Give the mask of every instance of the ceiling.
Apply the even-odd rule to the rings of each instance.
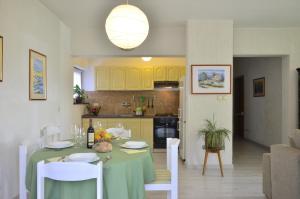
[[[150,26],[180,26],[185,24],[188,19],[233,19],[235,26],[251,27],[255,26],[260,27],[281,27],[300,26],[300,0],[130,0],[129,3],[138,6],[145,12],[148,17],[150,22]],[[104,27],[105,20],[112,8],[120,4],[124,4],[126,0],[40,0],[51,10],[69,26],[72,28],[97,27]]]

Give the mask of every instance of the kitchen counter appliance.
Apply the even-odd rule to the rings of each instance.
[[[169,138],[179,138],[178,123],[178,117],[177,115],[169,114],[158,114],[160,115],[155,115],[154,120],[154,148],[158,149],[162,149],[166,148],[166,139]]]

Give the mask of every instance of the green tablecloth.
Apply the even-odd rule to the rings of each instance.
[[[151,152],[149,149],[147,152],[135,154],[130,154],[120,151],[120,145],[123,141],[115,141],[113,144],[113,150],[111,153],[112,159],[106,162],[103,167],[103,183],[104,199],[144,199],[145,195],[144,184],[155,180],[155,174]],[[96,198],[96,180],[90,180],[78,182],[60,182],[46,179],[45,184],[45,199],[92,199]],[[61,150],[43,149],[36,152],[31,156],[27,166],[26,185],[27,188],[30,192],[30,199],[36,199],[36,166],[39,161],[54,157],[65,156],[73,153],[86,152],[95,152],[94,150],[83,148],[75,148],[73,147]],[[103,160],[108,154],[106,153],[97,153]]]

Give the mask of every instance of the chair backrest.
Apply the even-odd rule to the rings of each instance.
[[[35,151],[39,148],[40,148],[39,144],[29,144],[29,142],[24,142],[23,144],[19,145],[19,198],[22,199],[27,199],[27,192],[25,183],[26,179],[26,170],[28,159],[29,156]]]
[[[180,142],[180,140],[176,138],[167,138],[167,167],[171,174],[171,182],[172,186],[178,186],[178,149]]]
[[[43,139],[43,145],[44,145],[43,147],[53,141],[57,141],[61,139],[60,138],[62,131],[60,127],[58,126],[53,125],[49,125],[44,127],[41,129],[41,136]]]
[[[103,190],[102,185],[103,187],[102,170],[102,162],[100,162],[96,165],[91,164],[82,162],[53,162],[45,164],[43,160],[37,163],[37,199],[44,199],[44,179],[47,178],[52,179],[58,181],[82,181],[90,179],[97,179],[97,199],[102,199],[103,195]]]
[[[105,130],[109,133],[110,133],[115,136],[125,137],[130,138],[131,136],[131,130],[129,129],[127,130],[123,128],[109,128]]]

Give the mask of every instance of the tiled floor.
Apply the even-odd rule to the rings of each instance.
[[[225,176],[224,178],[220,177],[219,171],[215,168],[208,168],[205,176],[201,176],[201,169],[187,169],[181,161],[179,161],[179,198],[182,199],[266,199],[262,193],[262,170],[261,172],[262,153],[267,152],[266,149],[244,140],[239,140],[234,143],[234,169],[224,169]],[[165,165],[165,153],[154,153],[154,161],[158,168],[160,168]],[[166,193],[162,192],[147,192],[147,199],[166,199]]]

